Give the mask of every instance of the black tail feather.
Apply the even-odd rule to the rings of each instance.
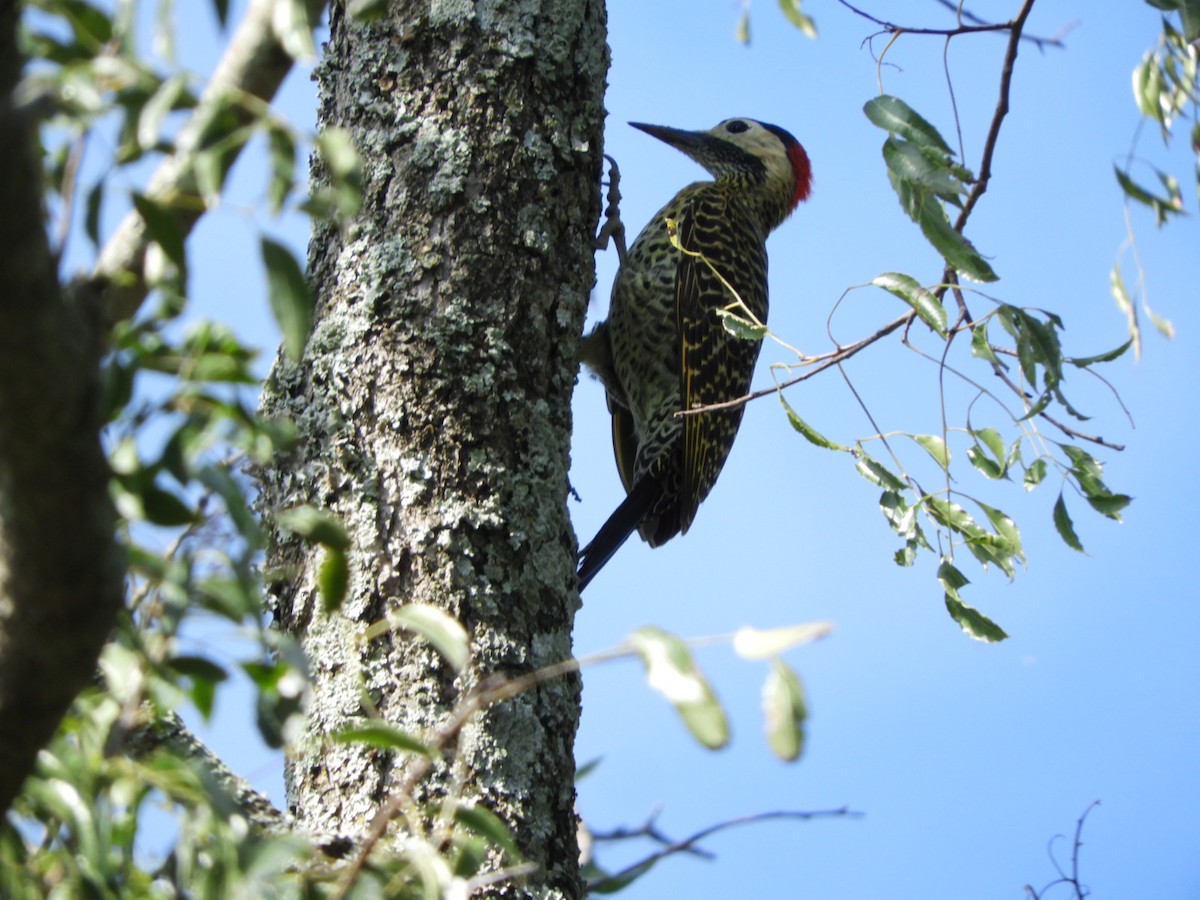
[[[598,572],[642,523],[658,498],[660,491],[658,482],[650,478],[643,478],[635,482],[627,496],[606,521],[589,544],[580,551],[578,561],[578,590],[582,592]]]

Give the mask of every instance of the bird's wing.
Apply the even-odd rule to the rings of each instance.
[[[685,411],[735,399],[748,393],[761,342],[734,337],[725,328],[717,311],[737,303],[733,290],[760,321],[766,322],[767,303],[766,258],[764,247],[747,228],[737,227],[744,214],[729,193],[715,189],[700,193],[684,209],[677,227],[682,252],[676,278],[676,308],[682,406]],[[681,533],[686,532],[699,505],[709,493],[729,453],[741,419],[743,407],[683,416],[683,478],[679,520]],[[734,306],[732,311],[745,319],[745,311]]]

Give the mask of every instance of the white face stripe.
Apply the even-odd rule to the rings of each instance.
[[[734,144],[761,160],[766,166],[769,180],[782,182],[789,185],[794,184],[794,174],[792,164],[783,141],[774,133],[755,120],[744,118],[732,118],[723,121],[709,130],[708,134]],[[732,122],[740,122],[748,126],[747,130],[730,132],[726,127]]]

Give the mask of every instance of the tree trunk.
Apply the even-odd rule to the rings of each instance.
[[[18,10],[12,3],[0,4],[0,491],[0,813],[6,811],[79,690],[94,676],[96,659],[120,609],[123,597],[123,558],[114,538],[114,515],[108,493],[108,466],[101,444],[100,316],[96,293],[80,292],[69,298],[57,283],[57,262],[46,235],[42,172],[39,165],[34,104],[16,105],[21,66],[17,34]]]
[[[591,242],[598,216],[603,87],[607,64],[603,5],[597,0],[534,0],[506,5],[434,0],[406,3],[391,18],[365,26],[352,21],[335,4],[328,52],[320,70],[322,125],[346,128],[363,158],[364,209],[344,231],[318,226],[310,250],[310,273],[318,299],[313,331],[301,364],[278,360],[264,394],[265,410],[296,419],[302,440],[266,477],[264,503],[274,509],[309,503],[331,509],[343,519],[352,538],[350,591],[339,613],[324,614],[315,588],[321,556],[280,534],[268,565],[287,569],[289,580],[276,588],[279,621],[302,640],[314,684],[306,735],[292,748],[287,773],[290,806],[312,831],[358,837],[404,774],[410,758],[327,741],[330,732],[377,715],[415,735],[429,735],[445,724],[462,692],[492,674],[521,675],[571,655],[574,541],[566,510],[570,410],[577,340],[594,275]],[[453,771],[441,770],[417,790],[418,803],[457,789],[480,800],[510,824],[525,855],[542,869],[506,896],[579,897],[572,744],[579,715],[579,683],[569,678],[547,683],[475,717],[460,737]],[[426,643],[396,630],[366,642],[362,632],[398,606],[414,602],[433,604],[459,618],[471,636],[473,663],[459,678]]]

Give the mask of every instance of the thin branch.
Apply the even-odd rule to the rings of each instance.
[[[1004,27],[1012,28],[1001,74],[1000,95],[984,147],[978,178],[969,193],[954,227],[961,233],[976,203],[986,190],[991,176],[991,166],[1002,123],[1009,110],[1009,97],[1014,66],[1024,25],[1032,9],[1034,0],[1024,0],[1022,7],[1015,18]]]
[[[221,135],[230,133],[254,121],[258,104],[269,104],[295,62],[281,43],[272,22],[276,3],[271,0],[253,0],[200,98],[188,123],[182,128],[175,143],[174,153],[163,161],[150,180],[146,194],[150,199],[169,204],[194,192],[192,169],[199,151]],[[129,213],[102,250],[88,286],[100,294],[109,323],[132,318],[149,292],[145,262],[151,241],[145,222],[135,210]],[[203,208],[175,210],[177,224],[185,237],[204,214]],[[328,0],[303,0],[312,24],[319,22]],[[228,149],[230,166],[241,151],[241,144]]]
[[[780,391],[813,377],[823,371],[848,359],[867,347],[911,322],[916,316],[916,312],[909,312],[888,323],[872,334],[854,343],[817,356],[808,358],[805,365],[813,366],[809,371],[768,388],[757,390],[735,399],[679,411],[674,414],[678,417],[685,417],[720,410],[735,408],[762,397],[776,394]]]
[[[1071,438],[1086,441],[1118,452],[1125,450],[1125,445],[1112,443],[1099,436],[1084,433],[1064,424],[1044,411],[1037,416],[1057,428],[1065,435]],[[1010,378],[1004,370],[998,366],[993,365],[994,374],[999,378],[1019,396],[1027,400],[1026,392]]]
[[[130,733],[125,749],[134,759],[145,759],[158,750],[166,751],[175,757],[194,764],[212,783],[223,790],[251,825],[265,832],[275,834],[291,832],[295,824],[291,817],[274,806],[266,796],[252,788],[249,783],[231,769],[192,732],[174,712],[167,712],[158,717],[149,717]],[[143,712],[149,708],[143,704]]]
[[[60,194],[62,198],[62,206],[54,248],[55,255],[60,262],[65,255],[72,220],[77,189],[77,178],[86,145],[86,132],[76,140],[70,151],[64,168]]]
[[[857,15],[879,26],[888,34],[910,34],[952,37],[965,34],[993,32],[997,33],[1005,31],[1012,27],[1012,22],[998,23],[990,23],[968,11],[959,9],[959,5],[948,0],[937,0],[944,6],[960,14],[960,21],[964,20],[973,23],[969,25],[961,24],[952,28],[925,28],[905,26],[881,19],[858,8],[846,0],[838,0],[842,5]],[[1063,28],[1055,37],[1041,37],[1027,34],[1022,39],[1034,44],[1040,49],[1051,47],[1063,48],[1064,44],[1063,38],[1073,25]]]
[[[607,885],[614,885],[649,868],[665,857],[684,852],[696,852],[693,845],[714,834],[735,827],[769,820],[786,819],[805,821],[818,818],[850,817],[859,818],[864,814],[843,807],[838,809],[817,811],[772,811],[735,818],[709,826],[682,840],[671,843],[641,860],[613,874],[589,883],[588,890],[594,892],[600,891]],[[644,836],[659,840],[664,840],[656,834],[643,832]]]

